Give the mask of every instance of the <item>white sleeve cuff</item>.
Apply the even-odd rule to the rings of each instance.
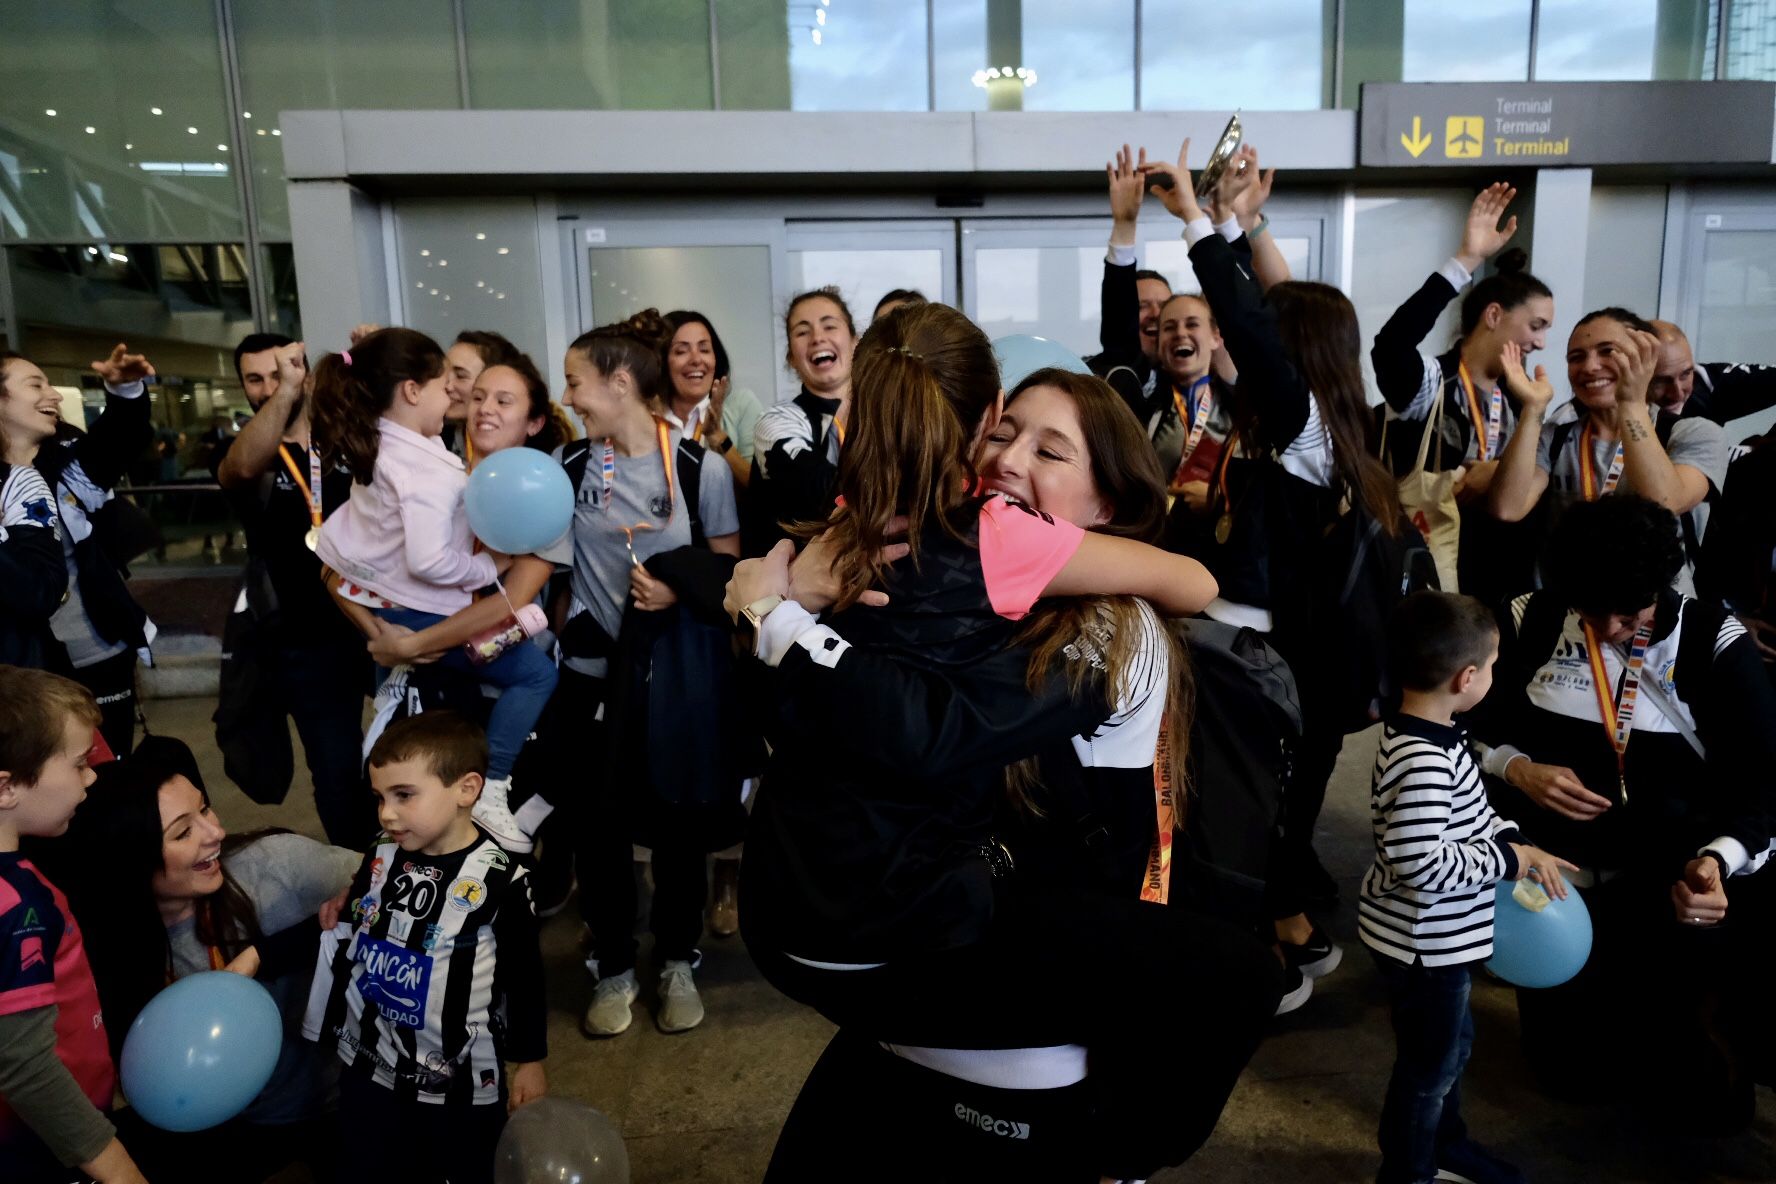
[[[142,380],[135,380],[128,382],[114,385],[110,383],[105,383],[105,388],[108,394],[125,399],[133,399],[142,396],[146,391],[146,383]]]
[[[1223,222],[1214,226],[1214,230],[1230,243],[1236,241],[1245,233],[1238,221],[1237,216],[1231,216]]]
[[[1711,851],[1719,855],[1727,866],[1728,875],[1736,875],[1747,869],[1751,861],[1750,856],[1743,844],[1729,836],[1722,836],[1712,841],[1696,853],[1699,857]]]
[[[1215,232],[1209,217],[1205,214],[1184,224],[1183,235],[1188,245],[1192,247]]]
[[[1442,275],[1458,292],[1473,280],[1472,274],[1455,258],[1451,257],[1437,270],[1437,274]]]
[[[1527,754],[1509,745],[1490,747],[1476,744],[1481,752],[1481,769],[1488,774],[1503,780],[1510,764],[1517,759],[1528,759]]]
[[[1120,244],[1113,241],[1109,244],[1105,262],[1117,266],[1133,266],[1136,262],[1136,247],[1132,244]]]
[[[778,665],[801,633],[818,625],[815,616],[798,603],[785,600],[761,619],[755,641],[755,654],[769,666],[774,667]]]

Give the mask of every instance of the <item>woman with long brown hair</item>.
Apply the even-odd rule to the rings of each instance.
[[[1058,669],[1029,685],[1030,647],[1017,642],[1018,622],[1042,596],[1139,595],[1177,616],[1200,611],[1216,590],[1200,565],[1127,538],[1088,532],[1047,512],[980,491],[977,449],[1001,422],[997,365],[985,336],[953,308],[931,304],[900,309],[872,325],[857,347],[851,426],[839,475],[840,506],[826,532],[791,569],[788,544],[736,569],[726,603],[756,630],[755,651],[776,669],[769,734],[774,748],[748,832],[742,923],[755,962],[776,987],[871,1040],[949,1049],[1083,1044],[1091,1050],[1095,1127],[1068,1155],[1095,1172],[1134,1178],[1185,1158],[1205,1139],[1276,1001],[1277,964],[1264,948],[1233,927],[1127,895],[1053,890],[1049,877],[1021,877],[1001,830],[1005,765],[1095,732],[1115,715],[1114,690],[1092,659],[1093,630],[1069,639],[1060,660],[1090,668],[1077,679]],[[1140,1008],[1076,1006],[1065,988],[1084,967],[1109,981],[1148,983],[1167,1006],[1219,1017],[1186,1074],[1155,1077],[1142,1069],[1153,1047],[1148,1014]],[[962,984],[987,1005],[957,1007]],[[821,624],[808,608],[840,607]]]
[[[1343,953],[1305,914],[1310,904],[1330,904],[1337,888],[1313,851],[1312,836],[1352,707],[1326,654],[1324,633],[1338,628],[1335,607],[1321,602],[1320,562],[1325,538],[1350,510],[1368,516],[1387,537],[1396,537],[1403,521],[1394,479],[1369,451],[1370,415],[1360,366],[1361,339],[1354,307],[1340,290],[1322,283],[1285,280],[1261,290],[1250,265],[1251,237],[1265,234],[1262,214],[1240,198],[1259,183],[1255,153],[1244,153],[1245,168],[1228,168],[1216,196],[1217,208],[1241,211],[1241,225],[1218,230],[1198,203],[1187,164],[1188,139],[1175,164],[1149,162],[1147,171],[1170,182],[1152,188],[1183,222],[1192,262],[1239,376],[1230,398],[1231,438],[1218,459],[1205,507],[1178,502],[1168,527],[1168,546],[1203,560],[1220,583],[1221,595],[1206,610],[1211,618],[1266,633],[1294,670],[1302,695],[1303,730],[1284,807],[1283,840],[1269,886],[1278,940],[1291,974],[1286,1010],[1306,1002],[1314,978],[1335,970]]]

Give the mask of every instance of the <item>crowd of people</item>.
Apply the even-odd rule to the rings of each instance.
[[[210,462],[244,529],[249,559],[231,614],[215,737],[229,778],[259,802],[288,793],[296,726],[325,837],[225,830],[186,742],[136,733],[135,669],[156,635],[107,541],[118,482],[152,442],[149,361],[122,345],[94,366],[107,406],[86,432],[60,420],[60,397],[29,358],[0,354],[0,1175],[9,1182],[181,1180],[201,1161],[255,1181],[302,1160],[316,1179],[488,1180],[505,1114],[548,1091],[540,923],[577,895],[588,944],[581,1030],[595,1040],[627,1031],[642,993],[634,848],[648,849],[653,1019],[668,1034],[703,1024],[699,944],[739,933],[769,983],[917,1073],[946,1073],[956,1050],[1082,1049],[1089,1067],[1075,1121],[1041,1178],[1137,1181],[1200,1148],[1274,1016],[1301,1008],[1345,954],[1327,931],[1339,888],[1314,852],[1315,826],[1345,737],[1382,723],[1373,781],[1375,860],[1359,889],[1359,931],[1385,985],[1397,1055],[1379,1115],[1380,1182],[1526,1179],[1466,1131],[1459,1082],[1473,1043],[1470,976],[1492,953],[1494,887],[1528,878],[1554,899],[1582,895],[1596,924],[1591,960],[1568,984],[1517,992],[1523,1045],[1543,1084],[1653,1110],[1682,1081],[1686,1130],[1741,1130],[1776,1063],[1759,988],[1770,968],[1768,858],[1776,832],[1772,444],[1728,445],[1723,423],[1776,404],[1776,369],[1695,362],[1681,328],[1614,307],[1587,313],[1567,341],[1568,404],[1532,354],[1545,348],[1558,294],[1528,272],[1503,183],[1477,195],[1459,242],[1369,343],[1381,406],[1369,406],[1356,310],[1337,287],[1292,279],[1263,212],[1275,179],[1245,146],[1199,198],[1184,146],[1175,163],[1121,150],[1107,170],[1112,226],[1102,285],[1102,352],[1078,366],[1009,374],[977,325],[912,290],[886,293],[862,333],[837,288],[799,293],[783,312],[796,397],[770,406],[734,384],[718,328],[697,311],[644,311],[573,340],[557,397],[541,367],[498,334],[469,329],[446,346],[411,328],[365,326],[311,366],[304,342],[255,333],[234,354],[253,417]],[[257,977],[284,1016],[284,1053],[260,1097],[221,1128],[175,1136],[113,1106],[123,1032],[163,986],[207,969]],[[567,532],[535,553],[502,554],[471,530],[464,490],[481,461],[525,447],[557,458],[574,493]],[[1180,225],[1198,292],[1135,266],[1135,229],[1148,193]],[[1186,1062],[1154,1072],[1155,1025],[1195,1015]],[[791,1116],[771,1178],[807,1179],[799,1125]],[[341,1145],[326,1129],[339,1111],[402,1137]],[[1457,340],[1426,341],[1459,298]],[[958,1008],[958,982],[993,1004]]]

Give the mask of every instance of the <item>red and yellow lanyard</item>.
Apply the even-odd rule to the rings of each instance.
[[[1201,440],[1213,411],[1214,395],[1210,378],[1205,376],[1192,383],[1192,398],[1188,407],[1177,389],[1173,390],[1173,400],[1181,422],[1187,426],[1188,433],[1172,483],[1176,484]]]
[[[1591,421],[1587,419],[1579,435],[1579,468],[1582,495],[1586,501],[1596,500],[1600,495],[1606,496],[1613,492],[1622,475],[1624,462],[1624,449],[1621,441],[1616,441],[1611,461],[1600,490],[1597,481],[1592,443],[1593,436]]]
[[[666,521],[656,529],[666,529],[671,523],[675,509],[675,482],[669,438],[669,426],[665,420],[656,416],[658,446],[665,480],[667,506]],[[603,508],[607,513],[611,509],[615,474],[615,449],[611,439],[604,440],[601,467]],[[656,528],[651,522],[641,521],[629,526],[619,526],[625,535],[632,562],[640,566],[633,548],[635,531]]]
[[[1625,775],[1625,755],[1631,736],[1634,711],[1645,655],[1650,641],[1651,623],[1644,625],[1637,630],[1629,651],[1619,699],[1612,694],[1598,637],[1590,624],[1586,623],[1583,628],[1601,721],[1610,738],[1616,757],[1622,802],[1626,804],[1628,797]]]
[[[296,484],[302,491],[308,504],[311,520],[311,527],[306,539],[308,547],[313,550],[323,519],[321,463],[319,449],[311,447],[308,451],[309,463],[309,476],[305,478],[290,452],[287,444],[279,444],[279,454]]]
[[[1467,400],[1471,420],[1477,433],[1476,456],[1477,461],[1485,461],[1497,455],[1502,431],[1503,395],[1496,385],[1490,395],[1483,424],[1479,397],[1465,361],[1458,363],[1458,379]]]

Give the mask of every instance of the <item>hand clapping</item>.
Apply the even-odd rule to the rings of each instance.
[[[107,385],[118,386],[137,381],[145,381],[155,376],[155,370],[144,355],[128,353],[126,344],[118,343],[107,359],[91,362],[90,367]]]

